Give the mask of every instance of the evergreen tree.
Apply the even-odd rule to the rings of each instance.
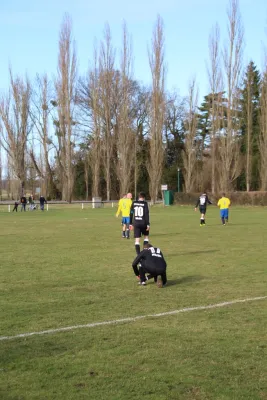
[[[244,170],[238,181],[238,189],[250,191],[251,190],[257,190],[259,187],[259,151],[258,144],[260,128],[259,120],[260,104],[260,81],[261,79],[259,71],[253,61],[250,61],[246,69],[241,92],[242,124],[241,132],[242,134],[242,140],[241,151],[244,156],[245,162]]]
[[[205,96],[203,101],[198,109],[199,110],[198,123],[198,129],[202,144],[201,149],[202,147],[202,151],[204,151],[206,141],[210,132],[211,126],[211,122],[210,113],[212,106],[212,98],[210,94]]]

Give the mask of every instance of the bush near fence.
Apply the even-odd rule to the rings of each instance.
[[[267,192],[259,191],[253,192],[235,192],[227,193],[226,196],[230,198],[232,205],[239,205],[262,206],[267,206]],[[176,192],[174,196],[174,204],[187,205],[192,205],[194,206],[200,194],[201,193],[178,193]],[[209,194],[209,197],[212,202],[216,203],[221,196],[221,194],[213,195]]]
[[[102,208],[109,208],[118,207],[118,200],[104,201],[95,202],[89,201],[83,200],[85,201],[74,201],[70,203],[65,201],[51,200],[53,201],[48,201],[45,205],[45,210],[49,211],[63,209],[73,209]],[[12,212],[15,201],[0,201],[0,212]],[[29,202],[26,206],[26,211],[32,211],[29,208]],[[35,201],[35,203],[38,207],[40,209],[39,205],[39,201]],[[19,202],[18,211],[22,210],[21,209],[21,205]],[[97,202],[100,207],[94,207]]]

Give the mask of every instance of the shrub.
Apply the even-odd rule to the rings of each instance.
[[[254,192],[235,192],[227,193],[226,196],[230,198],[232,205],[239,205],[262,206],[267,206],[267,192],[259,191]],[[178,193],[176,192],[174,196],[174,203],[184,205],[192,205],[194,206],[200,194],[201,193]],[[219,194],[215,195],[209,194],[209,199],[215,204],[221,196],[220,192]]]

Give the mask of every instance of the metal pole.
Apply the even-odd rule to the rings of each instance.
[[[177,172],[178,170],[178,194],[180,191],[180,168],[178,168]]]

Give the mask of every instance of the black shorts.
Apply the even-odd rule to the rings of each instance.
[[[162,267],[163,268],[157,268],[153,266],[145,266],[145,265],[141,263],[141,267],[143,268],[144,272],[152,275],[153,276],[157,276],[165,273],[166,272],[166,268]]]
[[[200,213],[202,214],[206,214],[206,207],[200,206],[199,209]]]
[[[149,236],[149,231],[147,230],[147,226],[143,225],[134,225],[134,238],[141,238],[142,234],[144,236]]]

